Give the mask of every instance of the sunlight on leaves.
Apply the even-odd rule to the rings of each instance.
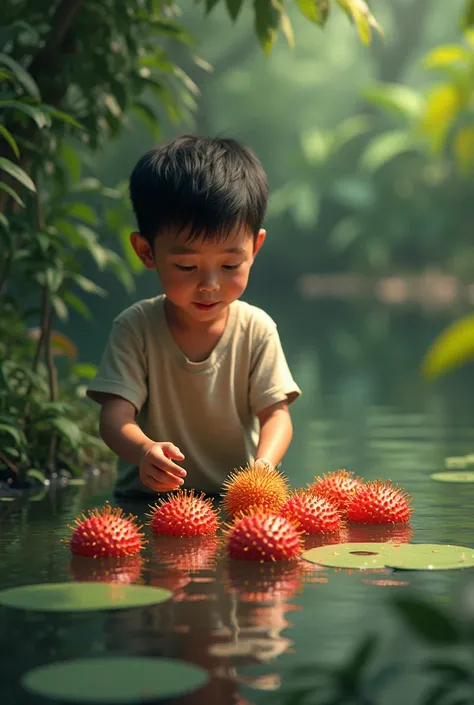
[[[437,86],[428,94],[425,109],[420,124],[421,131],[429,137],[430,145],[434,152],[439,152],[443,149],[448,131],[462,107],[464,102],[460,89],[457,85],[445,83]]]

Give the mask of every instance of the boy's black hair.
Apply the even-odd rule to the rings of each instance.
[[[268,198],[268,188],[266,174],[259,160],[251,150],[232,139],[209,138],[192,135],[183,135],[149,151],[139,160],[130,177],[130,197],[140,232],[152,246],[155,238],[167,228],[174,228],[178,232],[189,227],[189,240],[203,236],[210,239],[225,239],[238,226],[248,227],[255,237],[263,224]]]

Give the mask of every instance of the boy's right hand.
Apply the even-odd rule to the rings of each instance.
[[[183,460],[184,456],[180,450],[173,444],[169,442],[159,442],[148,446],[143,449],[139,469],[140,478],[143,484],[158,492],[165,492],[178,489],[184,482],[183,478],[187,475],[185,470],[173,462],[173,460]]]

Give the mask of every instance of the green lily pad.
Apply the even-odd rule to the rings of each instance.
[[[328,567],[341,568],[376,569],[385,568],[388,556],[400,545],[387,542],[383,543],[375,543],[347,543],[327,545],[319,547],[313,548],[303,553],[303,558],[307,561]]]
[[[441,482],[462,483],[474,483],[474,471],[466,471],[462,472],[450,471],[445,472],[440,472],[431,474],[430,477],[433,480]]]
[[[165,589],[143,585],[82,582],[65,582],[59,583],[30,585],[7,589],[0,591],[0,605],[18,609],[45,612],[79,612],[97,610],[109,610],[126,609],[149,606],[163,602],[171,598],[172,593]]]
[[[133,657],[102,657],[100,658],[80,659],[54,663],[31,670],[24,675],[21,682],[23,688],[30,693],[63,702],[84,703],[144,703],[172,697],[177,697],[200,689],[208,680],[208,673],[195,665],[169,659]]]
[[[386,566],[392,568],[400,570],[445,570],[460,569],[474,567],[474,549],[462,546],[435,544],[407,544],[400,547],[401,551],[396,551],[392,555],[387,557]]]

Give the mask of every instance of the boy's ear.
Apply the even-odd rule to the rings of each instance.
[[[135,252],[144,265],[148,269],[155,269],[155,264],[153,252],[151,247],[147,240],[138,232],[132,232],[130,236],[130,242]]]
[[[255,257],[263,244],[265,240],[266,236],[266,230],[262,229],[260,229],[258,234],[254,242],[253,255]]]

